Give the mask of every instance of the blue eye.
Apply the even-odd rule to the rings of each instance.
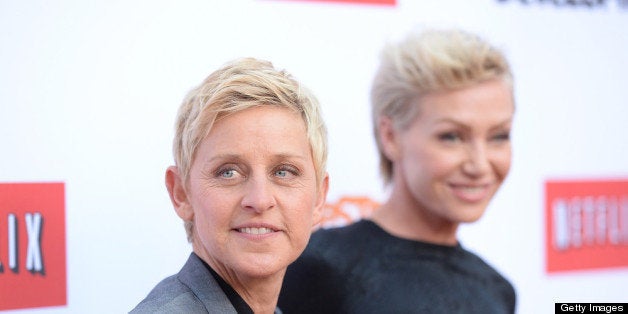
[[[506,141],[510,140],[510,133],[506,132],[504,133],[500,133],[493,137],[494,140],[499,141]]]
[[[461,139],[461,138],[457,133],[451,132],[447,132],[449,133],[443,133],[438,135],[438,138],[443,141],[453,142],[462,140]]]
[[[288,165],[283,165],[274,170],[274,174],[276,177],[283,178],[288,178],[292,176],[296,176],[300,175],[298,169],[292,166]]]
[[[219,171],[218,175],[223,178],[231,178],[235,176],[236,172],[234,169],[227,169]]]

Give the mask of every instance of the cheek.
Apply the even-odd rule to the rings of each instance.
[[[284,206],[280,206],[285,209],[284,214],[289,221],[290,219],[293,223],[300,224],[306,224],[312,220],[313,218],[315,202],[314,196],[309,193],[289,193],[285,198]]]
[[[213,193],[209,191],[204,191],[206,192],[201,194],[197,193],[194,198],[194,202],[192,204],[194,212],[196,223],[208,226],[215,226],[227,224],[229,217],[236,202],[234,196],[230,195],[230,193]],[[212,228],[212,230],[217,230],[217,228]]]
[[[447,151],[443,151],[435,149],[425,148],[414,149],[405,159],[406,171],[410,174],[421,179],[433,180],[447,177],[456,171],[461,163],[459,156],[453,152]]]
[[[314,218],[315,195],[309,193],[305,194],[297,193],[291,193],[285,196],[280,206],[285,225],[291,230],[293,237],[301,239],[307,239],[313,226],[315,217]]]
[[[497,174],[502,180],[506,177],[509,172],[511,165],[511,160],[512,156],[510,147],[509,149],[504,149],[504,151],[498,153],[495,157],[494,161],[495,167]]]
[[[509,145],[508,147],[504,148],[504,150],[500,155],[500,166],[501,170],[504,174],[504,175],[508,174],[508,171],[510,171],[510,165],[512,162],[512,150]]]
[[[502,179],[502,180],[508,175],[510,168],[510,159],[506,159],[508,160],[504,160],[502,164],[500,166],[498,172],[499,170],[499,175]]]

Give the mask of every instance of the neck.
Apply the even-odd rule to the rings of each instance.
[[[373,214],[371,219],[389,233],[398,237],[408,239],[443,245],[457,245],[457,239],[456,235],[459,223],[449,221],[427,210],[425,206],[414,199],[403,185],[395,184],[388,200],[377,210]]]
[[[269,277],[248,279],[244,278],[236,278],[234,281],[230,280],[228,282],[252,309],[254,313],[271,314],[275,311],[285,271],[280,274],[276,274]]]
[[[228,283],[256,314],[274,313],[276,308],[280,291],[285,273],[285,268],[278,272],[267,275],[252,275],[237,271],[228,267],[224,264],[211,257],[201,246],[195,245],[194,252],[202,259],[224,280]],[[193,245],[197,243],[193,242]]]

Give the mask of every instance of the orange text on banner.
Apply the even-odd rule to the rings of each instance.
[[[318,227],[327,228],[344,226],[371,215],[379,206],[381,204],[366,196],[343,196],[336,203],[329,202],[325,204],[321,221]]]

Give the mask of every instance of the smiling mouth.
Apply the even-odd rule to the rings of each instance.
[[[456,186],[455,188],[465,193],[471,194],[475,194],[484,192],[486,190],[486,186]]]
[[[236,229],[239,231],[237,232],[243,233],[257,235],[261,235],[270,233],[275,232],[275,230],[268,228],[263,227],[259,228],[255,228],[247,227],[246,228],[242,228]]]
[[[474,186],[466,185],[452,185],[452,188],[455,194],[461,199],[466,201],[475,202],[482,200],[488,195],[489,191],[489,185],[472,185]]]

